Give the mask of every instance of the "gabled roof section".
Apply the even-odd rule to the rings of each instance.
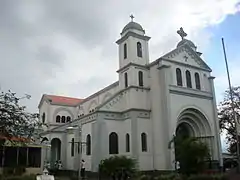
[[[195,66],[204,70],[210,72],[212,71],[210,67],[206,64],[202,58],[199,56],[202,54],[192,49],[188,44],[183,44],[185,45],[180,46],[161,57],[162,59],[167,60],[173,61],[181,63],[188,64],[192,66]]]
[[[40,107],[44,101],[46,101],[51,104],[54,105],[59,105],[72,106],[76,106],[81,102],[85,99],[83,99],[75,98],[63,96],[51,95],[44,94],[42,97],[38,107],[39,109]]]

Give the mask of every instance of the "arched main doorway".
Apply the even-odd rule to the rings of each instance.
[[[208,121],[204,114],[198,110],[193,108],[189,108],[184,110],[180,113],[180,114],[177,121],[177,125],[175,135],[176,133],[176,137],[182,138],[195,137],[201,141],[207,144],[209,148],[211,157],[213,154],[212,150],[213,144],[213,138],[211,129]]]
[[[61,140],[58,138],[53,138],[51,141],[51,165],[54,165],[55,161],[62,159],[61,158]]]

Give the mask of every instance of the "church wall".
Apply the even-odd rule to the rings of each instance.
[[[141,170],[152,170],[154,165],[153,164],[153,157],[152,140],[153,135],[152,126],[152,122],[150,119],[138,118],[137,121],[138,121],[137,126],[138,126],[138,130],[137,135],[138,133],[138,137],[137,141],[139,145],[138,147],[139,159],[138,158],[139,168]],[[141,135],[142,133],[146,133],[147,137],[147,151],[145,152],[142,151],[142,144]]]
[[[45,101],[44,101],[39,109],[39,112],[41,120],[42,122],[42,116],[44,112],[45,114],[45,123],[49,123],[50,120],[51,122],[50,111],[49,104]],[[48,128],[45,126],[43,126],[43,129],[45,130]]]
[[[86,143],[87,142],[86,139],[88,134],[90,134],[91,138],[91,154],[89,155],[86,154],[87,150],[87,145],[85,144],[83,144],[82,149],[82,159],[86,160],[85,161],[85,167],[87,171],[91,171],[92,167],[90,166],[92,165],[91,162],[92,161],[93,141],[92,124],[92,122],[85,124],[83,124],[82,129],[82,142]]]
[[[144,89],[140,88],[131,88],[128,90],[129,96],[129,102],[128,107],[126,104],[126,109],[129,108],[148,109],[147,110],[151,109],[150,108],[150,103],[149,94],[149,90]]]
[[[76,118],[76,107],[62,106],[56,105],[53,105],[49,106],[49,112],[50,120],[50,124],[52,127],[56,127],[65,123],[57,123],[56,120],[56,116],[59,115],[62,117],[63,116],[65,116],[65,122],[67,121],[66,117],[69,116],[70,116],[72,121],[73,120]]]
[[[131,150],[132,148],[131,143],[132,139],[131,128],[131,120],[129,119],[125,119],[127,120],[104,120],[104,126],[106,126],[102,129],[106,130],[101,132],[102,140],[101,144],[102,154],[102,159],[107,158],[111,156],[109,153],[109,137],[110,133],[114,132],[117,133],[118,137],[119,154],[124,155],[131,155]],[[130,137],[130,153],[126,152],[126,133],[129,133]]]

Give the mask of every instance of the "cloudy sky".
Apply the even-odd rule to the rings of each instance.
[[[146,30],[146,34],[152,37],[150,41],[150,56],[151,62],[174,48],[180,39],[176,32],[181,25],[188,34],[188,38],[192,40],[204,54],[204,60],[213,68],[213,74],[216,78],[216,89],[218,100],[222,99],[222,94],[227,85],[221,46],[221,37],[224,36],[226,41],[233,84],[240,85],[240,80],[237,76],[240,56],[240,25],[240,0],[144,0],[123,0],[119,1],[109,0],[69,0],[25,0],[0,0],[0,85],[3,90],[11,89],[20,96],[26,93],[32,95],[32,99],[26,102],[30,111],[36,111],[39,100],[44,93],[70,96],[83,98],[117,80],[118,58],[116,41],[120,36],[121,29],[130,21],[129,15],[134,14],[136,22],[140,23]]]

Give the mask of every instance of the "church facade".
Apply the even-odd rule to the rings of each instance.
[[[135,22],[131,21],[122,30],[120,39],[116,41],[119,51],[119,66],[117,72],[119,76],[118,81],[84,99],[80,99],[49,95],[43,95],[39,105],[39,110],[42,121],[47,124],[42,134],[44,141],[50,143],[52,147],[47,147],[42,150],[42,164],[46,161],[50,161],[52,166],[56,160],[61,160],[63,169],[78,170],[80,159],[84,159],[86,163],[86,170],[96,172],[100,161],[113,155],[123,155],[137,159],[140,170],[173,170],[175,167],[175,157],[174,148],[169,148],[169,143],[179,128],[184,129],[190,136],[194,136],[207,143],[209,147],[212,160],[215,160],[222,164],[221,146],[214,87],[214,78],[211,74],[211,69],[203,60],[194,43],[185,38],[186,34],[181,28],[178,33],[183,39],[178,43],[176,48],[154,61],[150,63],[148,44],[150,37],[146,36],[144,30],[141,25]]]

